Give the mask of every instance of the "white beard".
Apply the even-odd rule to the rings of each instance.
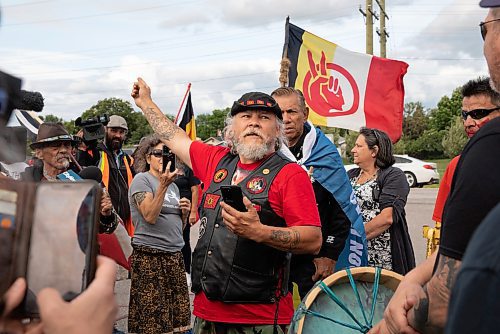
[[[272,147],[272,143],[255,144],[251,145],[235,142],[234,145],[237,153],[242,157],[248,160],[258,161],[263,159],[267,155],[270,153]]]

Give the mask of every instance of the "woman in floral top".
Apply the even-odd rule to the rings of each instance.
[[[370,266],[375,266],[405,274],[415,266],[415,259],[406,221],[404,208],[409,191],[409,187],[404,174],[401,170],[392,166],[395,161],[393,154],[392,144],[386,133],[377,129],[361,128],[360,133],[352,150],[354,161],[360,168],[351,169],[348,173],[362,213],[368,244],[368,261]]]

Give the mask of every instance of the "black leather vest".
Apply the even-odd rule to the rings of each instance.
[[[281,288],[281,293],[286,294],[288,287],[287,280],[288,276],[289,260],[287,253],[236,235],[225,227],[220,212],[221,192],[219,188],[223,185],[230,185],[240,157],[228,153],[219,163],[210,186],[205,193],[202,199],[201,206],[200,238],[194,251],[192,263],[192,291],[196,293],[202,290],[209,299],[233,303],[274,303],[279,295],[276,289]],[[254,170],[243,180],[239,184],[242,189],[243,195],[249,198],[258,212],[261,223],[266,225],[273,226],[286,227],[285,221],[272,210],[268,200],[268,191],[276,175],[290,161],[279,153],[275,153]]]

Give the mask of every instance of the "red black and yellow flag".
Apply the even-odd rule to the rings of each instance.
[[[357,130],[362,126],[377,128],[387,132],[394,143],[400,138],[402,131],[404,93],[403,78],[407,71],[408,64],[403,62],[350,51],[306,31],[286,21],[286,37],[284,53],[291,63],[288,80],[289,85],[302,91],[310,111],[308,119],[316,125],[329,126]]]
[[[196,128],[195,121],[194,112],[191,100],[191,94],[190,91],[187,99],[186,104],[182,117],[179,118],[178,124],[188,135],[192,140],[196,140]]]

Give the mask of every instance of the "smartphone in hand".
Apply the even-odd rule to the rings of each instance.
[[[236,185],[231,185],[227,186],[221,186],[221,191],[223,199],[224,202],[237,210],[241,212],[247,212],[247,210],[243,202],[243,196],[242,191],[240,187]]]
[[[176,167],[175,158],[175,156],[166,145],[163,145],[162,150],[162,173],[164,173],[166,169],[166,167],[169,161],[171,162],[169,170],[171,173],[175,171]]]

